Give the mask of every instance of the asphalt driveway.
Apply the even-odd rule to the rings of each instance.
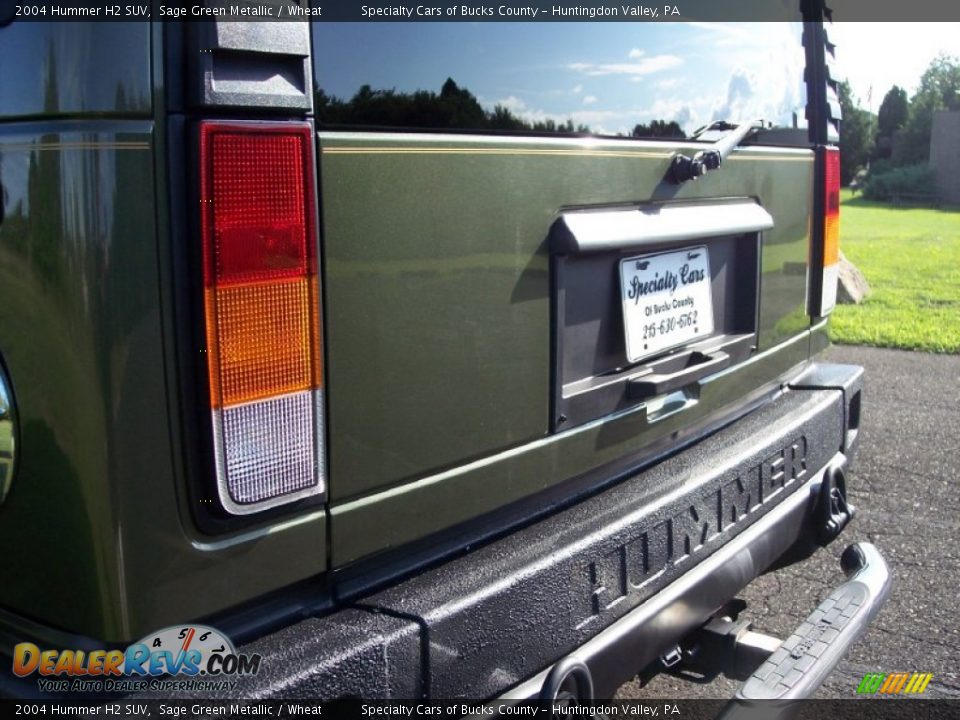
[[[894,582],[889,600],[865,636],[848,654],[820,691],[819,697],[851,698],[865,672],[913,671],[934,673],[925,696],[960,698],[960,514],[960,357],[861,347],[835,346],[825,355],[830,361],[863,365],[867,370],[862,419],[862,439],[859,457],[848,477],[849,493],[859,513],[840,539],[803,564],[772,573],[755,581],[741,596],[750,604],[745,616],[761,631],[785,638],[841,579],[838,556],[848,543],[865,539],[877,545],[892,568]],[[739,684],[722,676],[707,684],[693,684],[662,673],[644,686],[636,680],[621,687],[619,698],[701,698],[730,697]]]

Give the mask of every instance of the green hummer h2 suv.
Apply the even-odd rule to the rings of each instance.
[[[0,656],[3,694],[36,697],[43,673],[57,678],[56,648],[86,652],[102,672],[110,648],[209,640],[208,627],[260,664],[238,678],[238,697],[537,698],[608,696],[634,674],[699,642],[699,660],[746,666],[742,697],[803,698],[814,691],[883,603],[890,580],[883,559],[869,544],[851,545],[842,557],[848,580],[783,644],[722,618],[729,602],[755,577],[832,541],[850,520],[844,473],[858,448],[863,369],[817,361],[836,296],[840,125],[830,28],[821,0],[789,0],[773,22],[432,22],[430,18],[377,17],[243,21],[206,11],[177,22],[149,3],[149,20],[46,19],[11,9],[0,20]],[[292,14],[318,7],[280,2],[270,6]]]

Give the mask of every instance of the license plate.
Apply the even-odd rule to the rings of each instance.
[[[626,352],[629,362],[635,362],[643,358],[686,343],[713,332],[713,321],[711,283],[707,247],[699,246],[678,251],[628,258],[621,261],[621,284]]]

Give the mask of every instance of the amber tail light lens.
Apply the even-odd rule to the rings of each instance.
[[[819,315],[824,316],[830,313],[836,305],[837,289],[839,274],[839,235],[840,213],[840,154],[837,149],[829,148],[825,151],[824,216],[823,241],[823,264]]]
[[[217,479],[221,503],[232,514],[246,514],[325,492],[323,414],[324,408],[319,286],[317,277],[312,130],[306,123],[249,123],[209,121],[200,124],[201,218],[208,375]]]

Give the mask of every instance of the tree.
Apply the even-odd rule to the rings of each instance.
[[[892,137],[893,133],[901,128],[907,120],[908,112],[908,101],[906,91],[895,84],[885,95],[878,111],[878,124],[877,131],[879,137]]]
[[[842,115],[840,137],[841,183],[846,186],[852,181],[859,169],[866,166],[870,159],[876,132],[876,116],[860,108],[853,97],[849,83],[843,80],[839,87],[839,97]]]
[[[960,60],[955,57],[940,55],[932,61],[922,76],[918,90],[911,100],[908,115],[894,153],[894,160],[897,165],[905,165],[928,162],[931,131],[934,112],[941,110],[960,110]]]
[[[885,95],[878,111],[876,146],[873,155],[873,159],[884,159],[891,158],[894,134],[900,130],[907,120],[909,108],[906,91],[895,84]]]

